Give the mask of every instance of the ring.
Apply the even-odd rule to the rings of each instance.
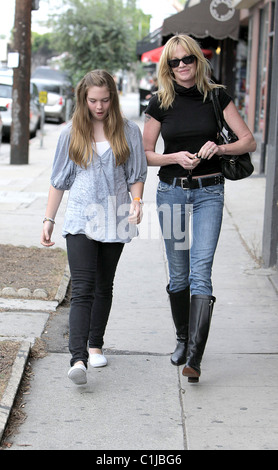
[[[213,151],[213,149],[211,149],[210,148],[209,153],[212,153]]]

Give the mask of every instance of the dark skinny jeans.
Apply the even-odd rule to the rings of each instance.
[[[101,349],[103,345],[103,339],[111,308],[112,303],[114,278],[118,262],[122,252],[124,243],[104,243],[89,239],[83,234],[72,235],[68,234],[66,238],[69,265],[71,274],[72,292],[69,319],[69,326],[70,332],[69,343],[69,347],[72,357],[70,362],[72,367],[78,361],[82,361],[87,367],[88,355],[88,341],[89,343],[89,348],[97,348]]]

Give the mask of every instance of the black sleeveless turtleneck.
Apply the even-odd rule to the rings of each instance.
[[[166,110],[159,107],[160,103],[157,95],[152,97],[145,112],[161,123],[161,134],[164,141],[164,154],[168,154],[180,151],[188,151],[195,154],[208,140],[216,142],[217,134],[217,126],[212,103],[209,98],[203,101],[204,97],[198,90],[196,85],[190,88],[186,88],[174,83],[176,95],[172,106]],[[192,175],[199,176],[207,174],[211,174],[221,171],[219,157],[215,155],[209,160],[202,160],[200,164],[193,170]],[[179,164],[173,164],[172,165],[162,166],[159,171],[159,175],[167,177],[183,177],[188,175],[188,170],[183,169]],[[219,100],[223,110],[231,102],[231,97],[220,87]]]

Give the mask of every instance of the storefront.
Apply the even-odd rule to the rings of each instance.
[[[241,0],[243,1],[234,0],[235,7],[240,10],[240,20],[241,24],[248,24],[248,44],[246,68],[246,84],[244,104],[244,116],[249,126],[254,133],[260,149],[259,173],[265,172],[265,160],[267,140],[269,127],[270,93],[272,62],[274,27],[274,8],[275,2],[268,0]]]
[[[259,164],[259,173],[266,176],[266,186],[262,252],[263,264],[267,267],[277,266],[278,232],[278,65],[277,61],[278,49],[278,14],[277,1],[265,0],[234,0],[234,6],[240,10],[240,17],[243,22],[243,16],[247,16],[249,25],[247,71],[246,80],[246,96],[248,123],[256,137],[260,159]]]

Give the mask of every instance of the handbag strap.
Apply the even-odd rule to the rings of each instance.
[[[221,108],[219,100],[219,88],[214,88],[211,92],[211,98],[213,105],[219,131],[221,133],[223,133],[223,129],[225,129],[230,137],[232,137],[237,140],[238,139],[235,133],[234,132],[227,123],[224,117],[222,108]]]
[[[221,132],[224,126],[224,119],[223,112],[220,105],[218,97],[219,91],[219,89],[218,88],[214,88],[211,92],[211,99],[213,104],[215,115],[217,121],[218,129],[219,127],[219,132]]]

